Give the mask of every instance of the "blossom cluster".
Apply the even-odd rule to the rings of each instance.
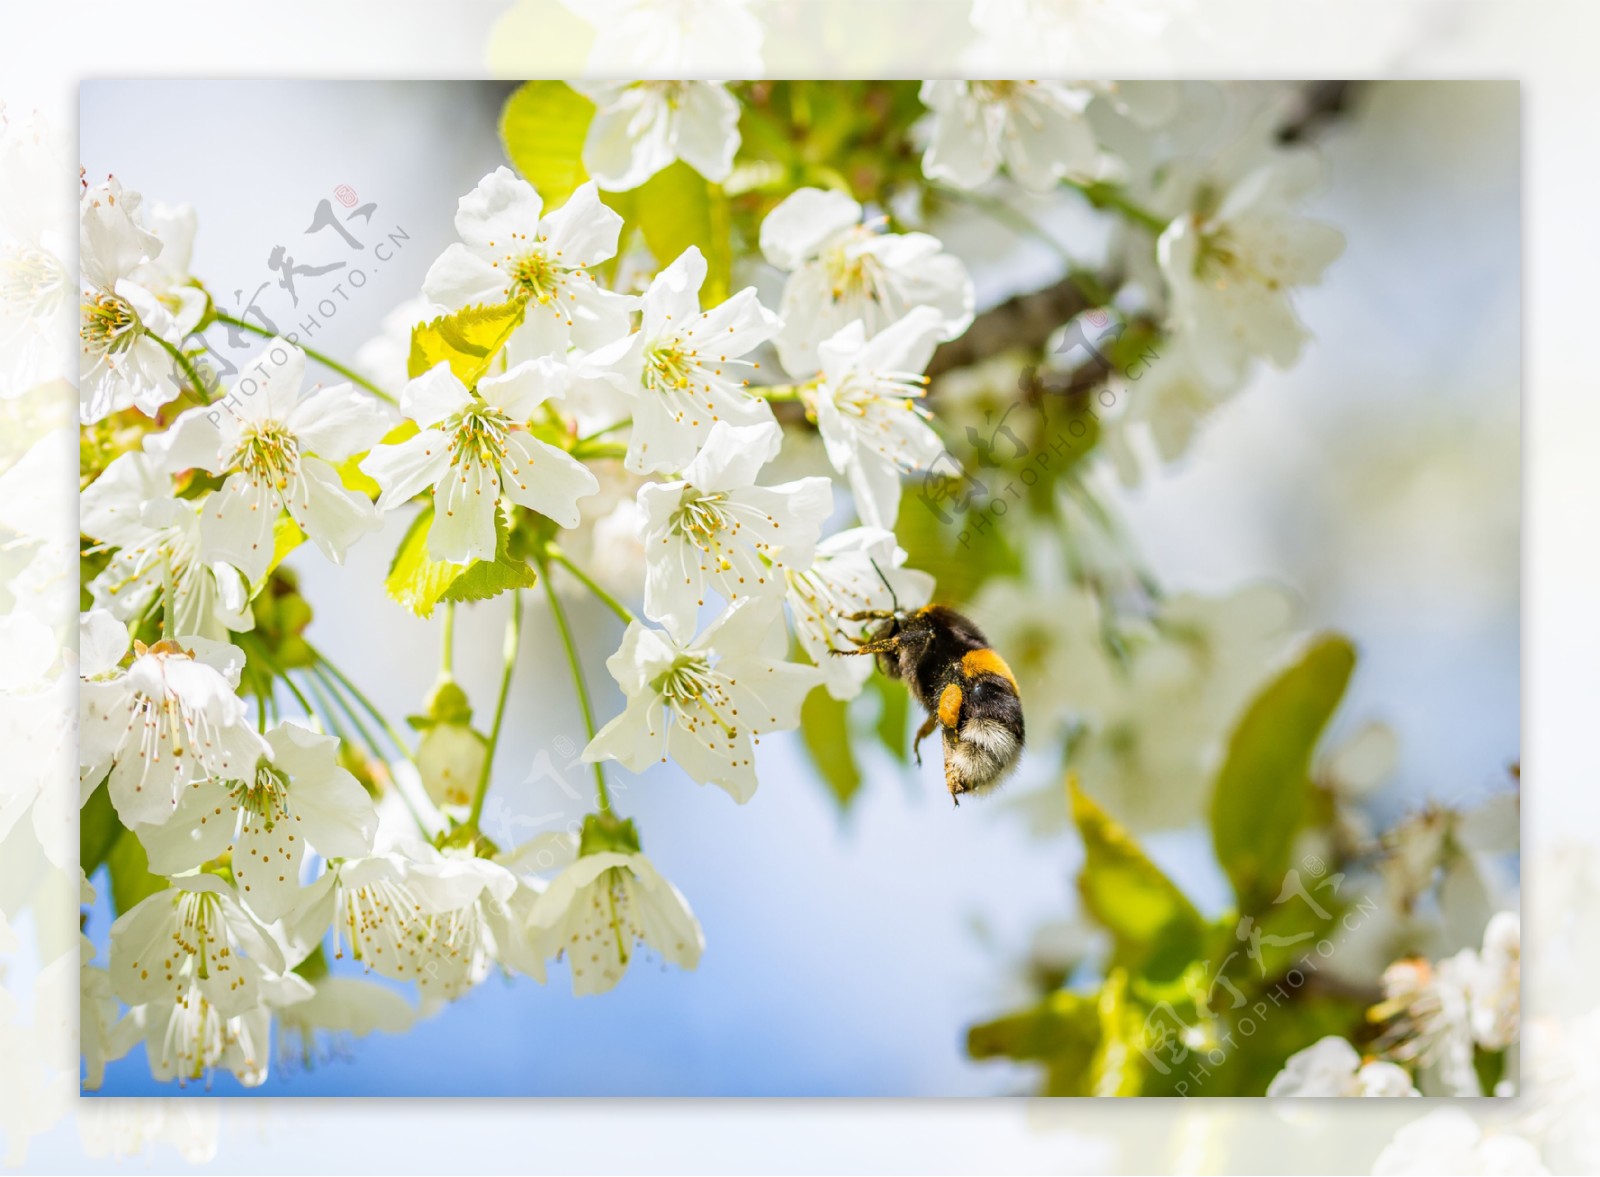
[[[202,332],[224,317],[191,269],[192,209],[153,208],[113,178],[85,188],[80,202],[84,586],[80,652],[82,805],[111,823],[107,852],[131,843],[146,868],[136,894],[114,885],[108,960],[84,965],[89,1083],[141,1038],[158,1078],[199,1079],[220,1067],[250,1085],[265,1080],[269,1042],[399,1029],[500,969],[545,981],[550,963],[564,961],[576,994],[611,989],[642,949],[692,970],[706,941],[686,898],[643,852],[639,831],[612,806],[607,774],[664,764],[745,804],[759,791],[759,738],[794,728],[813,689],[839,706],[863,692],[872,661],[848,657],[876,617],[929,602],[935,583],[900,547],[905,482],[950,476],[929,393],[961,413],[953,378],[929,388],[937,350],[966,333],[978,314],[978,283],[929,210],[1073,190],[1112,212],[1119,229],[1108,262],[1137,278],[1112,314],[1155,322],[1164,344],[1159,374],[1114,423],[1107,449],[1119,461],[1141,427],[1173,458],[1201,416],[1242,383],[1254,358],[1290,364],[1305,336],[1290,299],[1338,254],[1339,234],[1298,215],[1312,176],[1308,159],[1257,135],[1238,159],[1204,159],[1175,130],[1180,97],[1165,85],[927,81],[907,137],[916,201],[817,168],[796,185],[746,159],[741,113],[764,100],[754,88],[714,81],[645,81],[573,87],[590,108],[570,189],[499,167],[458,199],[455,236],[354,372],[272,332],[224,388],[208,368]],[[993,579],[973,605],[1016,658],[1033,729],[1076,739],[1073,755],[1113,786],[1134,771],[1169,791],[1145,790],[1146,813],[1177,824],[1162,796],[1195,795],[1198,766],[1287,634],[1272,594],[1166,599],[1130,618],[1128,555],[1072,482],[1047,507],[1057,536],[1025,534],[1037,576]],[[591,708],[558,584],[588,590],[624,623],[607,665],[622,704],[593,722],[580,758],[595,771],[596,800],[567,831],[500,847],[482,829],[526,589],[542,587],[589,717]],[[445,611],[440,677],[405,739],[310,642],[293,569],[310,548],[335,565],[398,517],[407,527],[384,587],[418,616]],[[458,604],[509,595],[506,677],[487,732],[453,673],[448,646]],[[730,193],[752,194],[738,243],[659,234],[636,221],[664,178],[687,175],[721,214]],[[415,990],[416,1003],[328,963],[344,959]],[[352,378],[325,386],[307,377],[313,363]]]

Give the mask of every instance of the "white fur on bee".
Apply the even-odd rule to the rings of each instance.
[[[968,793],[982,793],[997,786],[1016,764],[1023,746],[1015,733],[997,720],[972,718],[960,730],[960,739],[947,742],[946,752],[956,767]]]

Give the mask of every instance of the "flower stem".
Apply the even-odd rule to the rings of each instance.
[[[483,764],[466,823],[469,828],[476,829],[480,820],[490,781],[492,767],[502,728],[513,673],[520,645],[520,633],[523,604],[521,590],[513,590],[511,611],[506,628],[503,650],[503,667],[499,691]]]
[[[353,370],[324,354],[302,344],[295,344],[310,358],[360,386],[392,405],[398,403],[395,397]],[[269,338],[276,338],[276,333],[251,322],[218,311],[215,315],[216,321],[249,331],[255,334]]]
[[[338,667],[326,658],[318,648],[308,646],[314,662],[328,674],[380,727],[403,758],[414,763],[414,756],[387,718],[383,714]]]
[[[585,445],[609,434],[632,426],[633,422],[631,417],[626,417],[612,424],[594,431],[577,440],[574,448]]]
[[[453,675],[453,657],[454,631],[456,607],[454,601],[447,601],[445,607],[442,622],[441,649],[441,670],[446,675]]]
[[[591,701],[577,648],[563,607],[548,574],[548,564],[541,567],[541,577],[554,620],[565,649],[589,743],[595,738],[596,730]],[[592,764],[596,786],[597,805],[602,813],[611,812],[611,804],[601,763],[597,761]],[[567,568],[587,581],[565,558],[557,555]]]
[[[1119,187],[1101,182],[1087,181],[1075,181],[1068,178],[1065,183],[1081,192],[1095,208],[1110,208],[1120,213],[1127,219],[1158,236],[1167,228],[1169,221],[1134,201]]]
[[[637,620],[630,610],[618,601],[572,561],[569,557],[554,544],[546,544],[545,555],[551,560],[559,564],[571,574],[626,624]]]
[[[189,358],[177,347],[152,331],[149,335],[171,356],[179,366],[190,385],[203,404],[211,404],[210,390]]]

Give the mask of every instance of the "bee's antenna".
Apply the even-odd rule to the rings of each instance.
[[[890,594],[894,612],[898,614],[901,610],[898,603],[897,594],[885,575],[877,564],[875,559],[869,557],[869,560],[878,576]]]

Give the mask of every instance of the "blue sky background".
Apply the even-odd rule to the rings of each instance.
[[[1153,567],[1170,587],[1222,591],[1263,576],[1290,584],[1303,598],[1306,624],[1338,626],[1355,636],[1363,657],[1341,724],[1383,717],[1401,733],[1402,757],[1394,807],[1429,796],[1461,800],[1500,786],[1519,749],[1517,512],[1519,327],[1518,120],[1515,85],[1383,87],[1329,150],[1331,186],[1314,211],[1346,231],[1348,253],[1299,307],[1319,338],[1291,374],[1264,373],[1216,419],[1190,462],[1127,496],[1123,505]],[[620,781],[619,808],[637,819],[650,857],[689,897],[709,942],[695,973],[637,964],[612,994],[576,1001],[558,964],[548,985],[492,980],[402,1037],[372,1036],[312,1068],[278,1067],[255,1095],[956,1095],[1026,1090],[1027,1072],[964,1059],[964,1027],[1014,1002],[1007,970],[1038,923],[1070,914],[1078,851],[1071,839],[1035,840],[1003,803],[950,809],[932,764],[920,776],[873,752],[859,804],[842,820],[789,736],[762,740],[761,789],[746,807],[667,768]],[[494,129],[502,88],[477,83],[145,83],[86,83],[81,110],[82,161],[92,179],[111,171],[149,200],[191,201],[201,214],[193,269],[222,295],[275,279],[265,261],[273,245],[301,240],[317,201],[345,183],[378,205],[373,224],[404,227],[410,242],[307,341],[349,359],[451,239],[455,200],[502,160]],[[309,635],[393,717],[413,712],[434,678],[438,633],[384,598],[380,581],[405,520],[394,520],[336,571],[313,555],[296,561],[317,616]],[[488,833],[571,807],[558,787],[526,778],[539,751],[582,745],[582,728],[541,599],[533,595],[497,770]],[[460,611],[457,672],[485,712],[493,701],[505,601]],[[581,601],[573,607],[602,716],[619,704],[603,666],[621,631],[608,614]],[[1206,907],[1223,894],[1201,840],[1169,835],[1149,848]],[[1019,243],[979,276],[980,298],[1030,284],[1044,262]],[[141,1051],[108,1069],[103,1095],[173,1095],[150,1079]],[[260,304],[287,328],[297,313],[274,288]],[[109,912],[93,911],[88,934],[103,947]],[[245,1094],[225,1073],[211,1091]]]

